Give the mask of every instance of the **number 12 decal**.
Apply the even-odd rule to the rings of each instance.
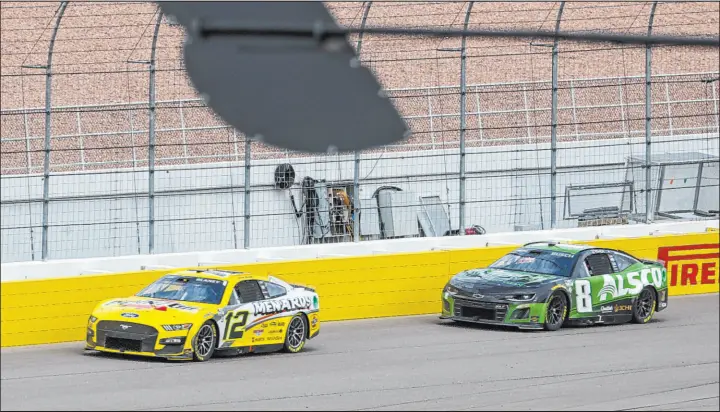
[[[576,296],[576,302],[577,312],[582,313],[592,312],[592,306],[591,285],[588,280],[576,280],[575,284]]]
[[[244,332],[240,329],[246,325],[248,319],[249,313],[248,311],[241,311],[237,312],[229,312],[226,317],[226,321],[225,340],[234,339],[238,339],[242,338]],[[235,320],[233,323],[233,319]]]

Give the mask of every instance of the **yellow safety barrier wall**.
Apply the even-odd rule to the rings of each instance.
[[[445,250],[413,253],[335,258],[222,266],[222,268],[276,276],[286,281],[315,287],[321,298],[322,318],[326,321],[440,313],[440,295],[442,288],[452,275],[466,269],[486,266],[517,247],[504,246],[458,250]],[[87,275],[65,278],[2,282],[1,303],[1,347],[76,341],[83,340],[88,316],[98,302],[105,299],[132,295],[167,272],[166,269],[115,274]],[[718,292],[720,232],[576,242],[623,250],[640,258],[661,259],[667,262],[670,295],[681,295]]]

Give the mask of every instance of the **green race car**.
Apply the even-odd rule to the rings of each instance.
[[[590,246],[549,242],[532,242],[507,254],[486,268],[466,270],[453,276],[442,291],[442,318],[456,321],[514,326],[526,329],[544,329],[553,331],[570,324],[614,324],[632,321],[643,324],[651,320],[655,312],[667,308],[668,288],[666,270],[663,262],[636,258],[622,251]]]

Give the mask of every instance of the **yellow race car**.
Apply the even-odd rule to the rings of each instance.
[[[319,335],[319,295],[310,287],[289,284],[273,276],[263,277],[240,272],[198,269],[180,271],[166,275],[151,284],[134,296],[100,302],[89,317],[87,327],[86,350],[159,357],[174,360],[208,361],[216,351],[231,351],[237,354],[255,352],[272,352],[282,350],[293,353],[301,351],[308,340]]]

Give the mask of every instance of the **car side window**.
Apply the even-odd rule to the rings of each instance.
[[[573,270],[572,277],[573,277],[577,279],[590,277],[590,275],[589,271],[585,262],[585,257],[580,257],[582,258],[578,259]]]
[[[240,300],[236,289],[233,289],[230,296],[228,305],[231,306],[241,305],[240,304]]]
[[[283,286],[270,282],[259,281],[261,285],[261,287],[265,290],[267,298],[270,299],[276,298],[287,294],[286,290]]]
[[[619,253],[613,253],[612,255],[617,267],[617,271],[622,271],[635,264],[639,262],[639,261],[629,256]]]
[[[243,280],[237,284],[234,288],[238,295],[240,299],[240,303],[245,304],[252,302],[263,300],[264,296],[262,291],[257,281],[255,280]]]
[[[584,262],[587,269],[590,275],[594,276],[610,274],[614,273],[614,269],[611,261],[607,254],[608,253],[593,253],[585,258]]]

